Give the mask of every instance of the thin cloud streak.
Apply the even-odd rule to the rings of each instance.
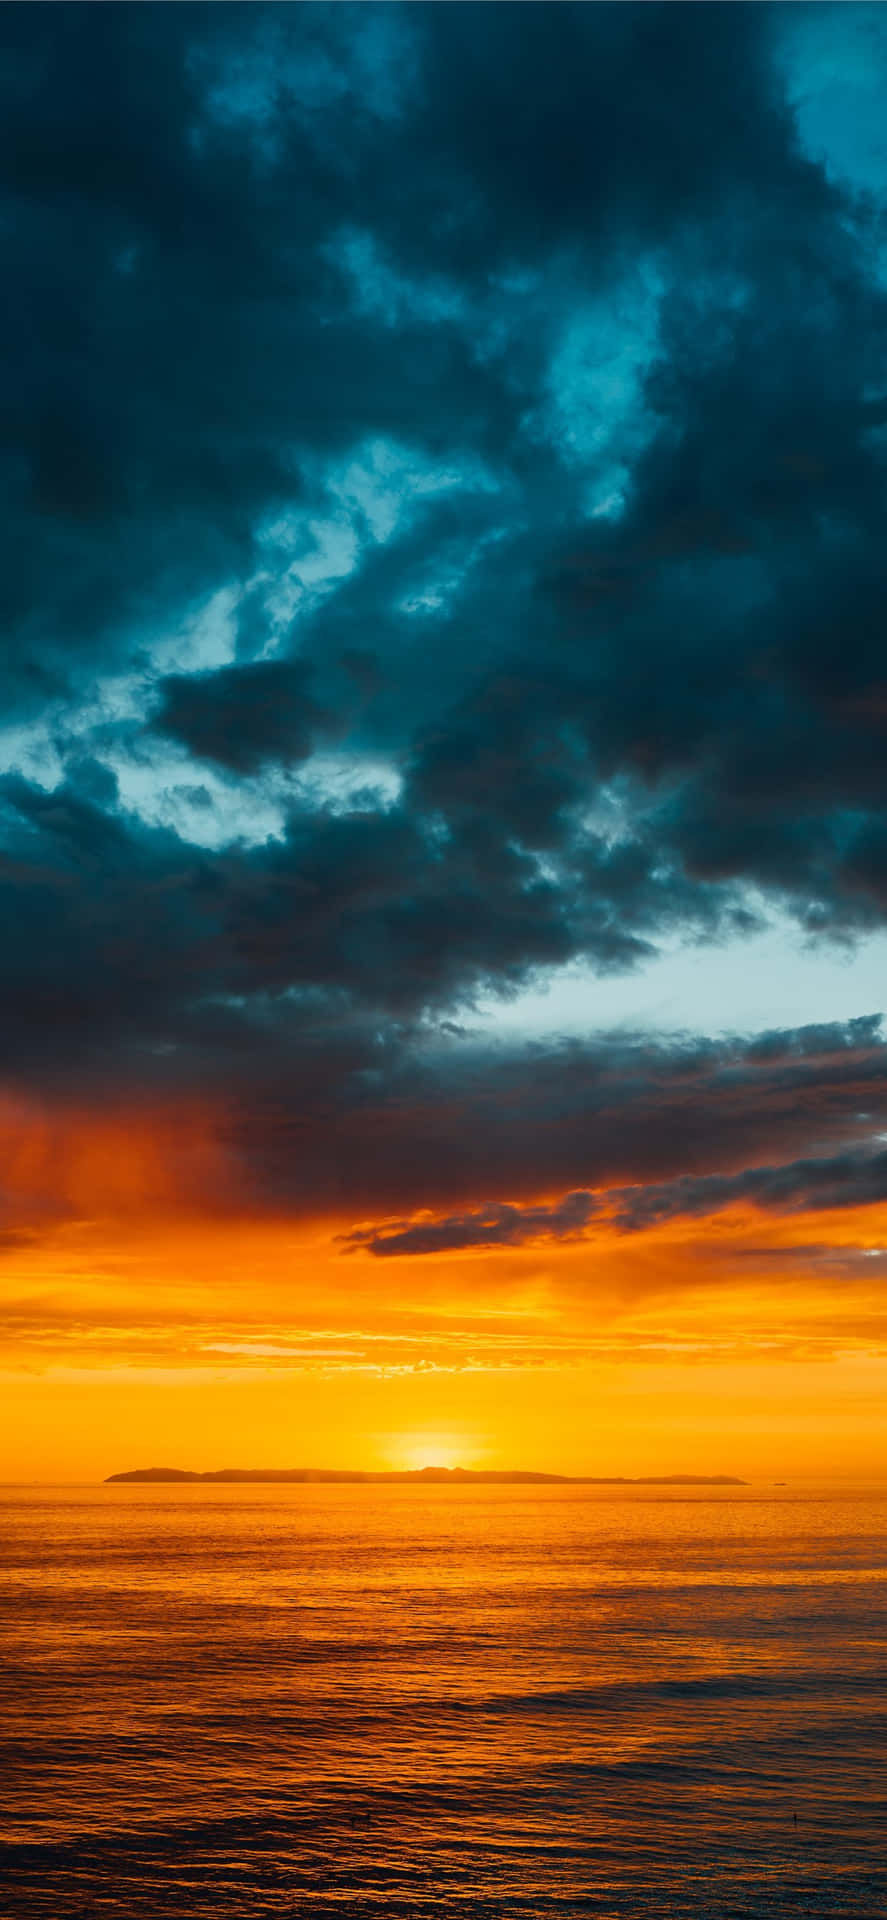
[[[379,1258],[451,1252],[475,1248],[514,1247],[539,1241],[583,1239],[592,1222],[625,1234],[648,1231],[678,1219],[697,1220],[745,1202],[764,1212],[792,1213],[866,1207],[887,1201],[887,1150],[800,1161],[781,1166],[746,1169],[738,1175],[689,1177],[651,1185],[570,1194],[550,1206],[522,1206],[500,1202],[464,1215],[391,1224],[378,1229],[362,1229],[344,1237],[350,1251],[362,1249]]]

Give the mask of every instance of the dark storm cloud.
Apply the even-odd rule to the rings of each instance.
[[[849,938],[884,919],[887,896],[884,512],[885,305],[876,210],[803,153],[776,53],[783,9],[651,6],[5,8],[0,163],[7,296],[2,317],[2,692],[7,718],[45,728],[27,753],[12,734],[0,800],[0,1028],[7,1076],[18,1085],[123,1099],[146,1085],[233,1099],[232,1137],[261,1205],[453,1209],[452,1232],[508,1241],[513,1195],[717,1175],[832,1151],[881,1106],[884,1050],[874,1034],[776,1044],[773,1056],[618,1043],[507,1053],[432,1039],[478,992],[504,993],[576,957],[604,972],[638,965],[666,934],[702,940],[752,926],[759,896],[788,907],[811,933]],[[187,651],[183,637],[223,588],[231,594],[230,633]],[[328,756],[351,768],[351,800],[337,800]],[[260,800],[280,831],[249,825]]]
[[[739,1174],[689,1177],[632,1188],[612,1188],[600,1194],[572,1193],[550,1206],[518,1206],[495,1202],[471,1212],[430,1221],[402,1222],[349,1235],[345,1244],[383,1258],[494,1247],[514,1247],[542,1240],[578,1239],[604,1213],[606,1225],[624,1233],[639,1233],[675,1220],[703,1219],[732,1205],[747,1203],[762,1211],[783,1214],[867,1206],[887,1200],[887,1153],[865,1150],[819,1159],[800,1160],[777,1166],[747,1168]],[[805,1250],[791,1249],[791,1258]]]
[[[182,741],[197,757],[214,761],[237,773],[251,773],[268,760],[295,763],[308,757],[317,741],[329,727],[329,718],[310,695],[307,670],[300,662],[262,661],[194,675],[168,675],[160,682],[161,706],[154,725]]]
[[[382,1257],[456,1251],[464,1249],[515,1246],[539,1238],[571,1239],[580,1235],[594,1214],[597,1203],[592,1195],[577,1191],[552,1206],[518,1207],[504,1203],[496,1203],[463,1215],[449,1216],[441,1220],[404,1223],[381,1232],[372,1231],[358,1232],[347,1237],[346,1244],[354,1248],[364,1246],[373,1254]]]
[[[470,809],[443,836],[405,804],[337,813],[294,809],[284,838],[250,850],[213,853],[186,846],[175,835],[133,826],[96,794],[97,770],[87,761],[78,768],[78,781],[50,792],[11,775],[0,786],[8,850],[0,874],[9,933],[0,961],[8,1024],[7,1061],[44,1054],[52,1030],[52,1054],[61,1072],[105,1051],[119,1021],[137,1048],[183,1045],[203,1002],[211,1013],[221,998],[264,1001],[264,1015],[287,1032],[300,994],[336,998],[336,1022],[416,1021],[428,1007],[440,1014],[453,999],[488,983],[518,985],[528,967],[558,964],[582,949],[593,951],[602,969],[624,966],[648,950],[648,933],[699,913],[701,902],[687,895],[679,875],[655,869],[653,848],[623,849],[590,839],[582,854],[587,885],[571,901],[559,877],[540,868],[532,850],[508,843],[494,821]],[[180,729],[187,725],[222,757],[228,724],[212,707],[174,707]],[[254,745],[247,709],[243,753]],[[289,727],[293,716],[281,701],[279,725]]]
[[[871,1205],[887,1199],[887,1152],[862,1151],[818,1159],[801,1160],[786,1165],[750,1168],[735,1176],[686,1179],[616,1196],[615,1223],[625,1231],[637,1231],[673,1218],[702,1216],[735,1203],[748,1202],[763,1210],[786,1213]]]
[[[251,855],[184,852],[176,835],[127,830],[96,801],[70,788],[50,795],[9,778],[0,793],[11,849],[2,874],[11,934],[0,955],[0,1026],[7,1081],[65,1107],[84,1103],[111,1114],[136,1102],[204,1101],[233,1172],[223,1191],[194,1188],[198,1203],[301,1216],[400,1217],[401,1226],[361,1240],[375,1251],[431,1250],[434,1246],[517,1244],[529,1234],[568,1237],[591,1219],[599,1189],[646,1188],[612,1197],[629,1227],[743,1197],[774,1205],[825,1205],[816,1180],[862,1202],[881,1163],[860,1159],[855,1188],[839,1156],[862,1152],[887,1119],[887,1054],[877,1018],[763,1035],[749,1042],[660,1040],[644,1035],[507,1046],[424,1018],[423,1008],[463,980],[472,939],[485,968],[504,965],[516,936],[502,897],[459,902],[451,850],[444,849],[437,901],[428,894],[430,864],[409,817],[399,810],[315,821]],[[520,909],[534,913],[540,952],[559,926],[550,889]],[[443,1225],[403,1219],[423,1208],[449,1211]],[[425,912],[410,925],[406,905],[422,887]],[[518,930],[521,952],[530,940],[526,920]]]
[[[577,1228],[580,1210],[600,1203],[601,1191],[720,1177],[727,1181],[769,1164],[775,1189],[784,1163],[869,1152],[887,1113],[887,1052],[876,1022],[860,1021],[841,1028],[775,1035],[762,1055],[753,1044],[651,1040],[650,1036],[603,1036],[596,1041],[504,1048],[463,1036],[431,1046],[422,1033],[363,1037],[363,1049],[349,1060],[344,1032],[330,1046],[331,1072],[324,1073],[325,1047],[318,1042],[314,1060],[301,1041],[287,1064],[266,1058],[263,1093],[248,1112],[232,1111],[228,1136],[258,1205],[349,1215],[356,1220],[389,1219],[387,1229],[360,1228],[361,1244],[388,1232],[417,1234],[431,1246],[438,1223],[408,1217],[426,1209],[446,1215],[442,1229],[467,1245],[473,1232],[481,1245],[520,1238],[520,1203],[531,1201],[535,1233],[565,1235]],[[641,1206],[643,1197],[634,1193],[623,1204]],[[705,1205],[728,1204],[709,1195]],[[567,1200],[538,1199],[558,1192]]]

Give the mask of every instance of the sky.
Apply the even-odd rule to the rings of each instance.
[[[520,1466],[584,1472],[887,1473],[887,677],[884,512],[887,477],[887,15],[877,4],[364,5],[7,5],[2,14],[0,173],[4,246],[0,706],[0,1295],[1,1473],[8,1478],[91,1479],[132,1465]]]

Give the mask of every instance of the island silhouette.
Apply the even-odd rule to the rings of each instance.
[[[661,1486],[719,1487],[747,1485],[735,1476],[678,1474],[634,1477],[614,1476],[569,1475],[526,1470],[452,1468],[427,1466],[420,1469],[387,1471],[313,1468],[272,1469],[268,1468],[251,1469],[229,1468],[203,1472],[156,1466],[114,1473],[106,1477],[105,1484],[202,1483],[243,1484],[268,1483],[313,1484],[467,1484]]]

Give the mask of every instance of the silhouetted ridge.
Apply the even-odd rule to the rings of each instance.
[[[153,1467],[116,1473],[107,1477],[106,1483],[191,1483],[398,1484],[423,1483],[446,1484],[557,1484],[653,1486],[743,1486],[746,1482],[729,1475],[690,1475],[682,1474],[638,1477],[569,1475],[522,1470],[496,1470],[430,1467],[414,1470],[388,1471],[306,1468],[282,1469],[223,1469],[201,1473],[169,1467]]]

